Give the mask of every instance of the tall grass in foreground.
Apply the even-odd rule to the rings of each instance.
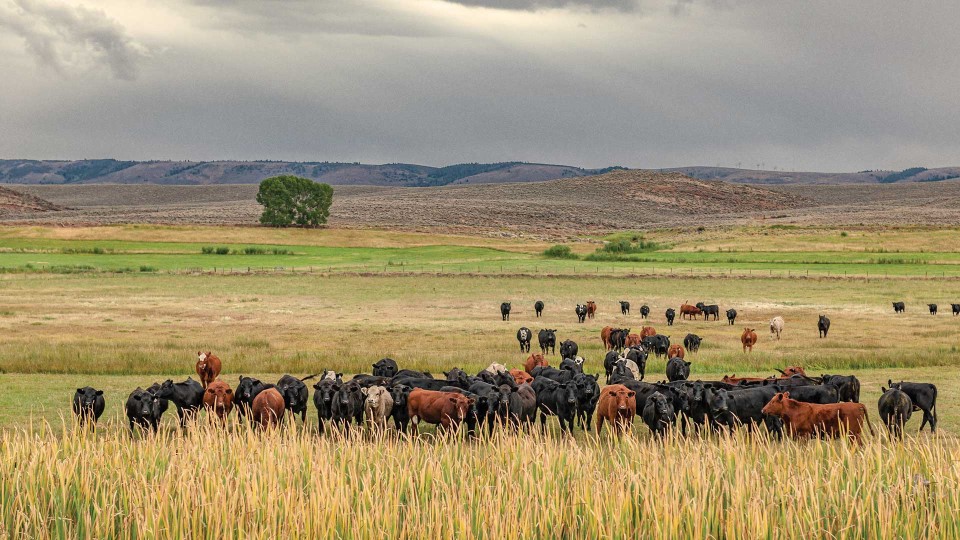
[[[200,425],[181,435],[172,432],[133,438],[125,431],[107,429],[95,434],[41,429],[37,435],[18,430],[0,434],[0,537],[129,538],[622,538],[911,538],[960,536],[960,494],[955,439],[909,439],[902,444],[874,437],[861,448],[837,441],[779,442],[742,435],[730,438],[672,438],[661,444],[644,435],[617,441],[607,436],[579,441],[529,434],[469,442],[426,435],[419,439],[365,435],[343,438],[291,430],[258,433],[241,427],[227,431]]]

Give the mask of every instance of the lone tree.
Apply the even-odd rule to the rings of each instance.
[[[261,181],[256,199],[264,208],[260,221],[264,225],[279,227],[316,227],[327,222],[334,191],[329,184],[318,183],[306,178],[290,175],[282,175],[265,179]]]

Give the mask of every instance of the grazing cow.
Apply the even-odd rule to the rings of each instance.
[[[532,374],[533,368],[540,366],[547,366],[549,365],[545,358],[543,354],[535,353],[530,355],[527,359],[524,364],[524,369],[528,374]]]
[[[512,369],[508,372],[514,379],[514,380],[517,385],[528,384],[533,382],[533,378],[530,374],[522,370]]]
[[[826,435],[832,437],[837,437],[845,433],[855,441],[860,442],[862,427],[865,423],[873,435],[873,431],[865,405],[858,403],[842,403],[822,405],[801,402],[790,398],[790,392],[777,393],[762,410],[764,414],[778,417],[783,421],[784,429],[797,439]]]
[[[903,302],[893,302],[893,307],[895,311],[895,313],[904,313],[905,311],[905,303]]]
[[[531,429],[536,419],[537,407],[537,396],[530,383],[524,383],[519,386],[516,391],[510,393],[509,404],[509,418],[514,427],[518,428],[522,423],[527,429]]]
[[[606,350],[610,350],[613,348],[611,344],[611,336],[614,330],[614,328],[610,326],[605,326],[601,331],[600,336]]]
[[[673,425],[676,417],[676,412],[672,402],[661,392],[657,391],[648,397],[642,410],[642,418],[644,422],[655,436],[662,438]]]
[[[151,430],[156,432],[162,415],[159,404],[160,399],[154,394],[139,387],[137,387],[128,397],[125,405],[125,409],[131,432],[135,431],[135,426],[145,430]]]
[[[888,389],[881,387],[883,393],[878,401],[878,409],[880,417],[892,435],[901,439],[903,427],[912,415],[914,406],[908,395],[899,389],[895,388]]]
[[[826,338],[828,334],[830,326],[830,319],[823,315],[820,315],[818,320],[819,338]]]
[[[398,384],[389,388],[393,404],[391,415],[393,418],[395,427],[398,433],[405,433],[410,421],[409,411],[407,401],[409,395],[413,389],[407,385]]]
[[[560,352],[561,358],[576,358],[578,351],[578,347],[577,343],[569,339],[564,341],[560,345]]]
[[[593,319],[595,316],[597,309],[597,304],[591,300],[587,302],[586,306],[587,310],[587,314],[588,318]]]
[[[387,418],[392,414],[393,406],[393,398],[387,388],[380,386],[374,386],[360,390],[365,397],[364,404],[364,415],[367,422],[371,425],[382,430],[386,429]]]
[[[542,354],[546,355],[549,348],[551,354],[556,354],[556,329],[541,329],[538,333],[538,341]]]
[[[743,352],[752,351],[753,347],[757,342],[757,335],[754,329],[745,328],[741,336],[741,340],[743,348]]]
[[[645,326],[641,328],[640,336],[641,340],[647,337],[656,335],[657,334],[656,330],[652,327]]]
[[[737,312],[736,310],[731,308],[726,311],[727,320],[729,325],[734,325],[737,317]]]
[[[952,305],[951,303],[952,314],[955,316],[960,316],[960,304],[954,303]]]
[[[683,359],[685,356],[685,351],[683,347],[679,344],[674,344],[669,347],[667,354],[668,358],[678,358]]]
[[[412,433],[416,435],[421,421],[442,426],[446,430],[455,431],[467,417],[476,400],[454,392],[443,392],[417,389],[413,389],[407,398],[407,405],[409,417],[412,425]]]
[[[683,344],[686,349],[691,352],[697,352],[699,349],[703,339],[699,336],[691,333],[686,335],[683,341]]]
[[[88,386],[81,388],[77,388],[73,400],[73,411],[82,427],[88,423],[95,424],[103,414],[105,407],[105,401],[102,390],[97,390]]]
[[[697,306],[684,303],[680,307],[681,318],[682,320],[685,316],[691,320],[697,318],[695,317],[703,312]]]
[[[642,345],[642,338],[639,334],[630,333],[626,335],[624,343],[624,348],[628,348]]]
[[[938,304],[928,304],[930,314],[933,315],[937,315],[938,308]]]
[[[536,317],[541,317],[544,308],[544,304],[542,301],[538,300],[539,301],[536,301],[534,306],[535,312]]]
[[[696,307],[703,313],[705,322],[711,315],[715,318],[713,319],[718,321],[720,309],[718,305],[706,305],[702,302],[696,304]]]
[[[687,362],[678,357],[672,357],[668,362],[666,366],[666,376],[670,382],[679,381],[684,381],[689,378],[691,362]]]
[[[359,426],[363,424],[364,402],[363,387],[352,381],[339,385],[333,398],[331,409],[332,414],[331,420],[334,425],[343,427],[348,432],[351,420]],[[444,381],[436,381],[440,384]]]
[[[640,309],[641,316],[645,319],[648,318],[648,317],[650,313],[650,309],[648,305],[642,305]]]
[[[372,375],[383,377],[394,377],[399,372],[399,368],[397,362],[390,358],[382,358],[372,365],[373,368]]]
[[[673,326],[673,325],[675,318],[676,313],[674,309],[672,308],[668,308],[665,313],[665,315],[666,321],[668,326]]]
[[[632,427],[633,418],[636,414],[637,407],[636,402],[636,393],[625,386],[620,384],[607,386],[600,391],[597,407],[597,434],[601,433],[604,421],[611,422],[615,435],[619,437],[625,432],[629,431]]]
[[[198,359],[195,366],[195,369],[200,379],[201,384],[204,389],[219,376],[222,366],[221,360],[210,352],[203,353],[198,351]]]
[[[503,302],[500,307],[501,315],[503,321],[510,321],[511,302]]]
[[[331,421],[333,413],[333,400],[338,390],[342,384],[342,381],[325,379],[313,385],[314,391],[313,401],[318,413],[318,430],[321,435],[324,431],[324,421]],[[238,394],[240,389],[238,386]]]
[[[188,377],[188,379],[179,383],[175,383],[170,379],[165,380],[154,393],[160,398],[174,402],[181,427],[185,427],[188,417],[194,416],[205,402],[205,396],[204,389],[200,383]]]
[[[303,382],[315,378],[317,374],[310,375],[299,379],[286,373],[279,380],[275,386],[284,398],[286,410],[290,411],[295,416],[301,414],[301,421],[305,424],[309,393],[307,387]]]
[[[584,323],[586,319],[587,315],[587,310],[586,306],[581,304],[577,304],[575,308],[575,312],[577,316],[579,323]]]
[[[860,392],[860,381],[854,376],[822,375],[821,380],[823,384],[835,387],[838,391],[840,401],[858,403]]]
[[[564,358],[559,365],[560,370],[570,371],[574,373],[583,373],[584,358],[576,356],[572,358]]]
[[[899,382],[895,383],[891,380],[888,380],[888,384],[891,389],[895,388],[904,392],[911,400],[914,410],[921,410],[923,413],[923,418],[919,429],[921,432],[925,425],[929,424],[931,432],[935,432],[938,419],[936,407],[936,402],[938,391],[935,385],[927,383]]]
[[[284,399],[280,392],[274,387],[270,386],[257,394],[252,403],[252,420],[261,428],[265,428],[282,425],[285,413]]]
[[[576,385],[571,382],[560,383],[545,377],[537,377],[532,386],[537,395],[537,407],[540,412],[541,425],[544,430],[547,415],[557,415],[561,431],[573,431],[574,423],[578,409],[578,401],[576,391]]]
[[[213,412],[223,423],[233,408],[233,402],[234,396],[233,391],[226,382],[219,379],[210,383],[205,390],[203,396],[203,402],[206,409]]]
[[[770,329],[771,335],[775,335],[776,339],[779,340],[781,339],[781,335],[784,328],[784,319],[780,316],[776,316],[770,320]]]
[[[629,315],[630,311],[630,305],[629,301],[619,301],[620,306],[622,315]]]
[[[521,353],[529,353],[531,344],[532,336],[532,332],[526,327],[521,327],[517,333],[517,339],[519,343]]]

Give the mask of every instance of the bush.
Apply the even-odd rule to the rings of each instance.
[[[230,248],[221,246],[205,246],[201,248],[202,254],[211,254],[226,255],[230,253]]]
[[[608,241],[596,251],[600,252],[614,254],[628,254],[655,251],[660,248],[659,244],[645,240],[643,236],[634,236],[630,238],[619,238]]]
[[[313,181],[309,179],[290,175],[282,175],[265,179],[261,182],[256,199],[264,208],[260,221],[264,225],[279,227],[297,226],[302,227],[316,227],[327,222],[334,192],[330,185]]]
[[[578,256],[572,252],[570,246],[560,245],[555,245],[543,251],[543,255],[550,258],[567,259],[578,259]]]

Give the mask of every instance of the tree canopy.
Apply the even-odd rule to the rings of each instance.
[[[256,199],[264,208],[260,221],[264,225],[279,227],[315,227],[326,223],[333,197],[333,189],[329,184],[318,183],[306,178],[290,175],[282,175],[265,179],[261,181]]]

